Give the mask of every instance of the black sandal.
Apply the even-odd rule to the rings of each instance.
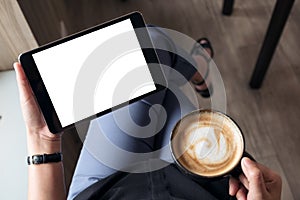
[[[197,43],[195,43],[191,51],[191,55],[199,55],[203,57],[206,61],[208,66],[214,55],[214,52],[212,46],[210,42],[207,38],[201,38],[197,40]],[[212,87],[210,84],[207,89],[203,90],[200,90],[196,88],[195,89],[202,97],[207,98],[211,96],[212,94]],[[198,85],[199,86],[204,84],[209,74],[209,66],[204,76],[202,81],[198,82],[191,81],[194,85]],[[209,51],[211,52],[211,56],[209,57],[204,53],[202,49],[202,48],[211,50]],[[203,47],[201,48],[199,47]],[[203,43],[200,43],[201,42]]]

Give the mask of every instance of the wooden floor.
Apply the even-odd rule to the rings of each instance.
[[[235,10],[232,16],[228,17],[221,15],[222,0],[191,0],[187,1],[179,0],[128,0],[124,2],[119,0],[103,1],[105,0],[73,1],[68,0],[64,6],[66,14],[65,24],[70,33],[92,26],[137,9],[142,12],[147,23],[154,24],[179,31],[196,39],[201,36],[209,37],[215,49],[215,56],[214,60],[220,71],[225,84],[227,99],[228,112],[240,125],[245,135],[247,149],[258,161],[267,165],[280,173],[284,181],[282,200],[300,199],[300,130],[300,42],[299,38],[300,32],[300,2],[296,1],[290,17],[262,87],[260,90],[251,90],[248,84],[262,41],[274,5],[276,0],[267,0],[263,1],[257,0],[248,1],[236,0]],[[76,158],[76,151],[72,151],[71,143],[66,142],[67,153],[72,154],[72,158]],[[70,169],[74,169],[71,158],[66,165],[68,180],[71,174]],[[46,42],[41,36],[38,40],[40,44]],[[200,99],[205,105],[210,103],[206,100]],[[40,30],[36,28],[34,32],[36,33]],[[74,144],[79,144],[76,138]],[[70,133],[64,137],[70,137]]]

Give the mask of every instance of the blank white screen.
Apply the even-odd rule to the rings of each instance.
[[[145,59],[131,23],[130,18],[123,21],[61,44],[34,54],[32,55],[37,66],[51,100],[62,126],[63,127],[105,110],[134,98],[150,92],[156,89]],[[74,109],[79,110],[85,108],[76,108],[74,101],[74,95],[75,85],[80,71],[82,67],[91,54],[95,54],[95,50],[106,41],[122,33],[127,33],[130,31],[131,36],[129,37],[131,46],[133,44],[135,50],[112,60],[109,66],[105,66],[105,71],[102,72],[96,86],[93,97],[87,98],[94,98],[93,111],[83,112],[76,113],[76,120],[74,116]],[[118,95],[118,99],[113,99],[114,92],[118,84],[118,80],[138,67],[142,75],[144,82],[143,86],[129,84],[125,91],[128,91],[122,96]],[[98,55],[99,57],[105,58],[106,55]],[[115,49],[110,49],[110,51]]]

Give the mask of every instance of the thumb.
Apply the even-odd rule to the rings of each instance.
[[[26,102],[26,101],[33,96],[32,92],[26,77],[24,72],[20,64],[21,63],[14,63],[13,65],[16,72],[16,76],[18,88],[19,90],[21,103]]]
[[[262,171],[260,170],[255,162],[250,159],[245,157],[246,158],[243,158],[241,163],[242,165],[242,169],[245,175],[249,182],[249,195],[250,193],[255,196],[260,197],[264,196],[267,192],[264,180]]]

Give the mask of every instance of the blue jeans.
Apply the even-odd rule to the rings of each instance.
[[[72,199],[78,194],[89,186],[98,181],[109,176],[117,171],[117,169],[102,161],[98,157],[110,159],[118,162],[119,167],[127,167],[133,162],[130,158],[124,157],[124,154],[107,150],[105,142],[97,140],[91,136],[96,135],[101,135],[114,145],[124,151],[139,153],[146,153],[155,151],[169,144],[170,134],[175,123],[184,115],[196,109],[196,108],[182,92],[179,87],[192,77],[196,71],[195,66],[190,55],[185,54],[190,57],[189,62],[176,54],[161,50],[156,50],[161,63],[172,68],[163,70],[167,77],[169,85],[172,89],[163,90],[144,99],[96,119],[91,122],[79,158],[73,177],[69,192],[68,199]],[[149,31],[155,47],[155,42],[165,43],[163,45],[173,46],[174,51],[181,51],[162,30],[153,26]],[[167,147],[158,154],[159,159],[169,162],[173,162],[170,151]],[[183,75],[184,79],[178,80],[172,74],[172,69]],[[128,112],[130,116],[121,118],[121,128],[120,123],[116,122],[115,116],[128,116]],[[161,121],[162,112],[165,111],[166,115],[165,121]],[[146,129],[140,129],[135,126],[144,127],[150,124],[155,126],[150,126]],[[128,134],[128,130],[140,136],[136,137]],[[164,111],[159,107],[153,107],[153,105],[162,105]],[[156,128],[162,124],[158,131]]]

